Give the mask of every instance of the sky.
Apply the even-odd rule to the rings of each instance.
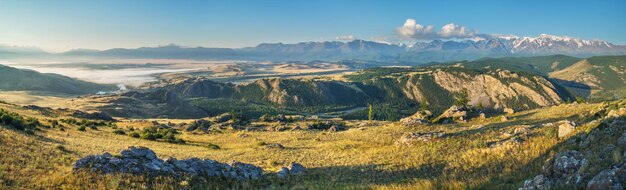
[[[0,0],[0,44],[39,47],[47,51],[58,52],[81,48],[90,49],[129,48],[175,44],[186,46],[221,47],[233,48],[254,46],[261,43],[346,40],[357,39],[394,42],[400,41],[442,39],[469,38],[487,34],[512,34],[520,36],[537,36],[543,33],[561,36],[604,40],[617,44],[626,44],[626,0],[577,1],[573,0],[529,1],[512,0],[508,1],[443,1],[413,0],[409,1],[365,0],[263,0],[259,1],[247,0],[168,1],[164,0],[53,0]]]

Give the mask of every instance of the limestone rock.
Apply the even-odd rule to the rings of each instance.
[[[564,120],[557,123],[558,127],[558,138],[561,138],[566,136],[570,134],[575,131],[576,127],[577,129],[576,123],[566,120]]]
[[[169,158],[165,160],[158,159],[153,151],[147,148],[132,146],[120,152],[121,157],[114,157],[109,153],[105,153],[101,155],[91,155],[80,159],[75,163],[73,168],[75,171],[82,170],[86,170],[95,172],[110,173],[125,173],[139,175],[153,175],[190,176],[205,177],[220,176],[230,178],[234,178],[238,180],[257,179],[263,176],[263,170],[259,167],[249,164],[237,162],[232,162],[228,164],[221,163],[213,160],[193,158],[182,160],[178,160],[174,158]]]
[[[460,122],[464,122],[467,121],[470,109],[464,106],[459,106],[453,105],[439,116],[438,119],[444,123]]]

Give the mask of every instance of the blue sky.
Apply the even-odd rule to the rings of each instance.
[[[514,34],[520,36],[536,36],[543,33],[590,39],[606,40],[618,44],[626,44],[626,0],[578,1],[434,1],[324,0],[309,1],[299,0],[282,0],[246,1],[242,0],[172,1],[149,0],[105,1],[90,0],[86,1],[72,0],[39,1],[31,0],[0,0],[0,44],[41,47],[46,50],[57,51],[79,48],[104,49],[118,47],[134,47],[163,45],[173,43],[188,46],[223,47],[245,47],[264,42],[280,42],[289,43],[305,41],[335,40],[337,36],[350,35],[367,40],[393,39],[398,37],[397,28],[402,26],[407,19],[414,19],[416,23],[424,26],[433,25],[436,30],[450,23],[484,34]]]

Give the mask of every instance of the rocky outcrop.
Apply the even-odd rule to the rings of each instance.
[[[618,164],[611,168],[612,169],[607,169],[600,172],[590,180],[587,184],[586,189],[589,190],[623,190],[626,185],[626,163],[622,163]]]
[[[523,185],[519,190],[547,189],[551,189],[556,186],[573,186],[581,184],[584,173],[583,175],[579,169],[588,163],[587,158],[584,158],[583,154],[577,151],[569,150],[557,154],[553,157],[547,160],[542,169],[542,174],[539,175],[530,180],[526,180]]]
[[[521,103],[531,103],[540,106],[547,106],[554,105],[562,101],[558,95],[557,90],[551,82],[542,77],[530,77],[511,72],[511,71],[499,69],[495,71],[490,71],[484,74],[471,75],[463,72],[459,72],[444,70],[438,70],[433,73],[435,80],[438,85],[451,92],[460,92],[464,89],[468,89],[469,104],[473,106],[480,106],[498,109],[503,109],[508,106],[509,102],[514,101]],[[528,102],[525,100],[531,100]]]
[[[419,125],[428,124],[430,123],[429,120],[432,116],[434,114],[428,110],[423,110],[416,112],[414,115],[401,119],[400,122],[408,126],[415,126]]]
[[[160,175],[209,177],[221,177],[234,178],[239,180],[258,179],[264,175],[262,168],[252,165],[234,161],[227,164],[208,159],[201,159],[195,158],[180,160],[173,158],[168,158],[164,160],[159,159],[153,151],[147,148],[132,146],[120,152],[120,156],[114,156],[109,153],[105,153],[100,155],[91,155],[80,159],[75,163],[73,168],[75,171],[84,170],[95,172],[110,173],[123,173],[139,175]]]
[[[460,106],[454,105],[448,109],[441,114],[436,120],[442,123],[450,123],[461,122],[465,122],[469,119],[469,115],[471,111],[468,107],[464,106]]]

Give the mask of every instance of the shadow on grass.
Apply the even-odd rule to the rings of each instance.
[[[390,168],[386,168],[385,165],[373,164],[353,166],[334,166],[314,168],[307,169],[306,175],[290,177],[288,179],[276,181],[284,188],[292,188],[303,187],[315,189],[320,188],[367,188],[373,185],[399,185],[413,182],[417,179],[430,179],[438,177],[444,173],[445,163],[431,163],[433,164],[423,166],[416,168],[396,169]]]

